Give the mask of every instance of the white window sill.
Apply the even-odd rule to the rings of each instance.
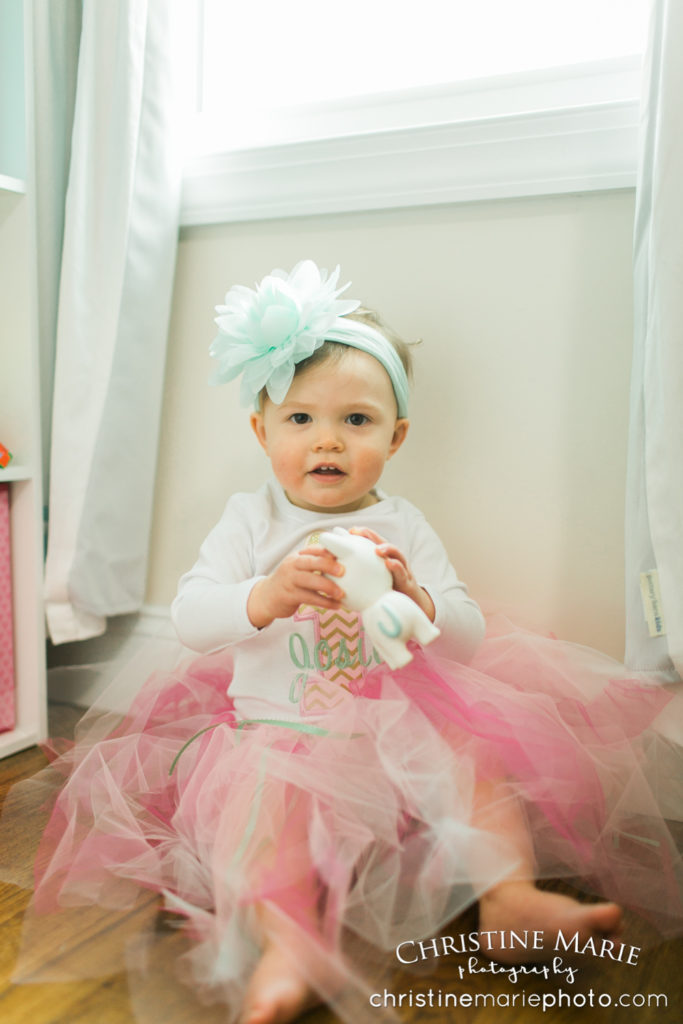
[[[636,179],[639,108],[640,59],[624,58],[591,68],[561,69],[562,73],[538,73],[461,86],[455,89],[426,91],[410,102],[410,127],[377,127],[397,120],[397,103],[392,97],[356,110],[355,122],[362,130],[349,131],[341,115],[317,122],[340,131],[336,137],[322,137],[194,157],[185,168],[181,217],[183,225],[192,225],[424,205],[633,187]]]

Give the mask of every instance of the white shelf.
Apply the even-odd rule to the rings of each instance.
[[[22,195],[26,193],[26,184],[24,180],[5,175],[0,173],[0,192],[12,193]]]
[[[5,468],[0,468],[0,484],[18,481],[23,481],[32,479],[34,474],[30,467],[13,461]]]
[[[0,175],[0,307],[3,319],[0,341],[0,440],[14,456],[6,468],[0,468],[0,483],[9,486],[15,710],[13,729],[0,732],[0,759],[41,742],[47,735],[47,717],[44,614],[43,605],[43,532],[42,477],[40,469],[40,438],[38,349],[35,328],[35,294],[32,267],[33,253],[30,240],[29,200],[22,182]]]
[[[0,757],[4,758],[38,744],[44,737],[43,733],[37,729],[28,729],[16,728],[10,731],[0,732]]]
[[[0,731],[0,759],[45,740],[47,732],[46,663],[43,597],[43,521],[40,416],[39,356],[37,334],[36,287],[37,252],[33,241],[32,184],[22,179],[31,165],[26,153],[37,127],[26,119],[32,105],[27,102],[27,69],[31,68],[30,33],[25,33],[23,0],[1,0],[0,5],[0,63],[2,70],[4,100],[0,122],[0,401],[0,441],[14,456],[6,468],[0,468],[0,484],[8,485],[11,582],[11,607],[13,654],[14,719],[10,730]]]

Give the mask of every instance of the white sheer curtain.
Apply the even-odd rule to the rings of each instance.
[[[653,0],[641,113],[641,144],[634,249],[635,328],[626,530],[627,635],[626,662],[632,669],[662,672],[663,678],[683,674],[683,100],[683,4],[678,0]]]
[[[46,604],[49,633],[56,643],[96,636],[105,630],[107,616],[136,611],[143,601],[167,334],[178,231],[180,173],[175,134],[178,123],[176,0],[30,0],[28,21],[33,51],[32,148],[43,404],[50,461]]]

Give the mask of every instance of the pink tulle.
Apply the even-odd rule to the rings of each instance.
[[[153,965],[158,948],[181,952],[183,974],[202,1000],[238,1009],[261,942],[259,908],[267,907],[293,937],[290,951],[311,985],[347,1020],[364,1016],[373,974],[401,940],[432,936],[509,872],[533,870],[535,877],[580,877],[587,889],[636,909],[667,935],[683,926],[683,865],[659,805],[681,799],[680,749],[661,735],[656,722],[673,699],[667,689],[628,678],[621,667],[596,652],[510,629],[491,632],[471,666],[440,661],[416,648],[413,661],[397,673],[380,666],[326,717],[292,722],[239,722],[227,695],[231,666],[225,653],[195,659],[177,670],[149,677],[124,717],[87,715],[72,747],[63,751],[37,781],[16,788],[9,806],[24,813],[29,796],[50,813],[35,863],[35,894],[25,939],[21,976],[49,980],[100,970],[97,937],[107,930],[110,971],[112,921],[119,932],[121,963]],[[90,936],[87,955],[58,959],[50,922],[70,920]],[[149,895],[156,893],[185,926],[159,934]],[[524,825],[523,837],[501,833],[495,823],[511,813]]]

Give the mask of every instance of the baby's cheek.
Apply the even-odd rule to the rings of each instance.
[[[361,471],[369,475],[374,475],[381,474],[385,464],[386,460],[383,453],[374,449],[369,451],[364,452],[360,455],[358,463]]]

